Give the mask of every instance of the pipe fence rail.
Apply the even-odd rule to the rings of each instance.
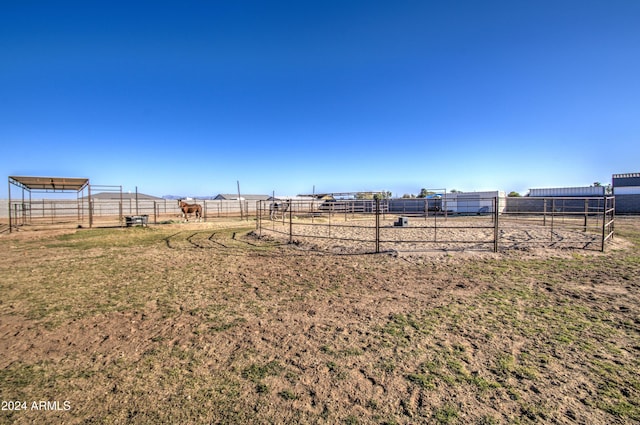
[[[600,236],[599,244],[600,250],[604,252],[606,240],[613,239],[615,219],[615,197],[611,196],[603,197],[555,197],[549,198],[537,197],[509,198],[504,216],[508,223],[513,223],[519,225],[542,226],[549,229],[549,241],[540,240],[540,244],[547,243],[561,245],[563,241],[562,236],[558,234],[557,229],[561,229],[565,231],[573,231],[575,235],[579,234],[590,235],[594,240],[596,235]]]
[[[502,249],[523,249],[539,247],[597,249],[604,251],[607,243],[614,237],[615,221],[615,197],[535,197],[507,198],[498,196],[474,198],[467,194],[465,199],[443,196],[437,199],[380,199],[358,200],[287,199],[272,201],[205,200],[191,199],[190,203],[202,204],[204,221],[220,218],[255,218],[258,233],[279,235],[289,242],[306,239],[363,252],[457,250],[480,250],[497,252]],[[72,223],[84,226],[124,226],[129,216],[147,216],[149,225],[184,220],[177,200],[163,199],[105,199],[86,197],[71,199],[32,199],[25,196],[21,199],[11,199],[6,206],[12,219],[10,226],[63,224],[68,225]]]
[[[79,198],[81,199],[35,199],[13,200],[6,205],[12,218],[14,227],[29,225],[50,225],[54,224],[67,225],[72,224],[92,226],[125,226],[127,216],[148,216],[150,224],[156,224],[172,221],[179,221],[184,219],[177,200],[163,199],[154,200],[129,198],[121,199]],[[202,205],[204,222],[208,219],[239,217],[247,218],[255,214],[256,208],[255,203],[245,200],[241,202],[234,200],[201,200],[195,199],[188,202]],[[190,222],[195,218],[193,214],[189,218]]]
[[[259,235],[276,235],[292,243],[302,239],[315,241],[316,245],[350,248],[359,252],[375,252],[394,251],[403,252],[445,250],[480,250],[497,252],[502,249],[519,249],[540,247],[594,249],[604,251],[606,242],[614,236],[614,197],[592,198],[502,198],[497,196],[437,203],[423,200],[393,199],[348,201],[318,200],[258,201],[256,209],[256,228]]]

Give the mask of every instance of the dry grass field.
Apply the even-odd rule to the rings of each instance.
[[[579,250],[514,250],[501,253],[448,253],[417,255],[331,253],[312,250],[305,243],[291,245],[252,234],[253,223],[236,221],[160,225],[141,228],[81,229],[34,229],[0,235],[0,400],[0,423],[133,424],[163,423],[453,424],[633,424],[640,420],[640,218],[617,218],[615,243],[605,253]]]

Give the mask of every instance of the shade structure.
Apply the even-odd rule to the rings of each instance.
[[[78,192],[83,190],[89,183],[89,178],[48,177],[18,176],[9,176],[9,182],[24,189],[31,190],[58,191],[73,191]]]
[[[85,206],[83,201],[80,197],[80,193],[88,188],[88,197],[87,208],[90,204],[90,194],[91,190],[88,178],[56,177],[20,176],[8,176],[8,205],[9,231],[18,226],[18,221],[22,220],[23,224],[31,221],[32,208],[31,207],[31,193],[70,192],[76,192],[76,205],[73,209],[77,215],[79,222],[84,216]],[[22,191],[22,198],[20,202],[13,203],[11,197],[11,186],[19,187]],[[91,209],[88,207],[89,226],[92,226],[92,221]],[[25,199],[25,190],[29,194],[28,199]]]

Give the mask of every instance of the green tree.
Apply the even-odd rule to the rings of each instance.
[[[355,195],[356,199],[360,200],[373,199],[373,194],[370,192],[360,192]]]
[[[508,197],[521,197],[521,196],[518,192],[514,191],[511,191],[508,195]]]
[[[426,190],[428,189],[422,188],[420,192],[417,196],[417,198],[426,198],[427,196],[435,194],[435,192],[431,191]]]
[[[377,193],[373,195],[373,199],[390,199],[392,196],[392,192],[388,191],[382,191],[384,192]]]

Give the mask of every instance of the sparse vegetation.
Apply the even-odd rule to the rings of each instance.
[[[553,251],[457,256],[330,255],[249,235],[251,228],[226,228],[227,223],[177,224],[146,228],[78,230],[64,233],[26,232],[0,236],[0,290],[0,392],[5,400],[69,400],[70,411],[0,411],[1,423],[301,423],[481,423],[632,423],[640,421],[639,347],[640,287],[640,220],[632,218],[617,221],[615,238],[627,240],[625,247],[601,252]]]

